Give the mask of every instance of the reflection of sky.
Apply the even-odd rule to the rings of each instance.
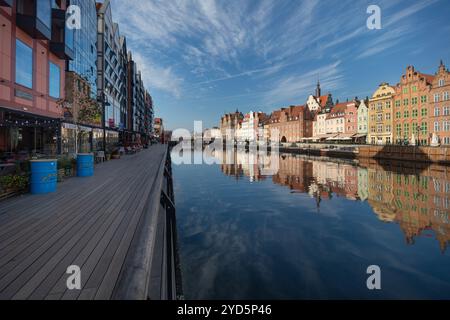
[[[218,165],[185,165],[173,167],[178,220],[180,250],[185,294],[187,298],[257,298],[450,298],[450,255],[447,251],[442,254],[435,239],[428,237],[416,237],[414,245],[406,245],[404,234],[397,224],[382,222],[377,218],[368,202],[350,200],[345,197],[335,197],[321,202],[319,212],[315,200],[305,193],[291,193],[289,189],[273,183],[270,179],[253,182],[247,177],[238,180],[224,175]],[[366,267],[372,264],[380,265],[382,274],[382,290],[378,292],[370,291],[366,288]]]

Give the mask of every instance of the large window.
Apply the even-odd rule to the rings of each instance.
[[[37,18],[43,23],[50,29],[51,29],[51,17],[52,9],[51,11],[52,5],[52,0],[38,0],[36,6],[37,4]]]
[[[16,83],[24,86],[29,88],[33,87],[33,52],[32,48],[28,46],[20,40],[16,39]]]
[[[54,98],[60,98],[60,84],[61,80],[60,67],[55,64],[51,62],[50,63],[50,71],[49,76],[50,74],[49,81],[49,95]]]

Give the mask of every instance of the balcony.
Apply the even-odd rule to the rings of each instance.
[[[52,8],[52,36],[50,44],[50,51],[55,54],[59,58],[65,60],[73,60],[74,56],[73,44],[74,40],[73,34],[73,30],[67,29],[65,24],[66,18],[66,14],[64,10],[57,8]]]
[[[13,3],[13,0],[0,0],[0,6],[7,6],[12,7]]]
[[[28,34],[35,39],[47,40],[51,40],[52,33],[51,26],[51,1],[45,0],[17,0],[17,11],[16,20],[17,26],[23,30]]]

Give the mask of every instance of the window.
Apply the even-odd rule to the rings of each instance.
[[[440,121],[435,121],[434,124],[434,132],[439,132],[439,127],[440,129],[439,122]]]
[[[398,107],[400,107],[400,100],[396,100],[395,102],[395,106]]]
[[[435,93],[437,94],[434,94],[434,102],[439,102],[439,93]]]
[[[423,96],[421,96],[421,103],[426,103],[427,101],[427,96],[425,95]]]
[[[396,112],[396,119],[400,119],[401,117],[401,112]]]
[[[60,82],[61,76],[60,71],[60,67],[55,64],[51,62],[48,64],[50,65],[49,80],[49,95],[54,98],[60,98]]]
[[[401,124],[397,124],[396,127],[396,132],[397,136],[401,136]]]
[[[391,106],[391,102],[390,101],[386,101],[385,106],[387,107],[385,108],[390,108]]]
[[[417,134],[418,130],[418,128],[417,123],[413,122],[411,125],[412,130],[413,134]]]
[[[377,120],[378,122],[382,121],[382,114],[377,114]]]
[[[36,2],[37,10],[37,18],[43,23],[47,26],[47,28],[51,29],[51,17],[52,9],[51,11],[52,5],[52,0],[40,0]]]
[[[413,86],[412,89],[413,92],[417,92],[417,87],[415,86]]]
[[[412,112],[412,116],[413,118],[417,118],[418,114],[418,110],[417,109],[413,109]]]
[[[385,119],[388,120],[392,119],[391,118],[391,114],[390,113],[386,113],[385,115]]]
[[[408,99],[404,99],[403,101],[403,105],[406,106],[410,105],[409,104],[409,100]]]
[[[411,101],[412,105],[414,105],[418,104],[418,98],[416,97],[414,97],[411,99],[412,103]]]
[[[408,88],[406,87],[404,88],[403,89],[403,94],[409,93],[408,92]]]
[[[421,111],[421,115],[422,117],[427,116],[427,108],[422,108]]]
[[[439,116],[440,114],[440,108],[439,107],[435,107],[434,110],[434,116]]]
[[[427,135],[426,134],[428,133],[427,122],[422,122],[421,127],[421,134]]]
[[[443,131],[450,131],[450,121],[443,121]]]
[[[450,115],[450,107],[448,106],[444,106],[443,109],[443,115],[447,116]]]
[[[31,89],[33,86],[33,53],[32,48],[28,46],[20,40],[16,39],[16,83],[24,86]]]
[[[386,132],[391,132],[391,125],[386,125]]]
[[[383,131],[383,125],[379,124],[378,126],[377,124],[377,133],[382,133]]]
[[[444,137],[443,142],[446,146],[447,145],[450,144],[450,137]]]
[[[404,118],[409,118],[409,112],[410,111],[406,110],[404,112]]]
[[[404,136],[407,137],[409,136],[409,123],[404,123]]]
[[[443,93],[443,101],[445,101],[449,100],[449,92],[447,91]]]
[[[445,83],[444,79],[439,79],[438,86],[441,87],[445,85]]]

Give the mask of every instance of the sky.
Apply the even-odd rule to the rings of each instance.
[[[202,120],[204,128],[218,126],[222,114],[238,110],[243,112],[256,111],[270,112],[280,107],[305,104],[308,96],[314,93],[316,83],[320,79],[323,94],[329,93],[341,101],[358,97],[371,96],[381,82],[396,84],[408,65],[414,65],[419,72],[435,74],[441,58],[450,68],[450,0],[243,0],[136,0],[126,1],[112,0],[114,20],[119,23],[120,32],[127,37],[127,45],[143,74],[144,82],[154,99],[156,116],[164,119],[166,129],[186,128],[191,131],[195,120]],[[381,29],[368,29],[366,23],[370,15],[367,11],[368,5],[378,5],[381,10]]]

